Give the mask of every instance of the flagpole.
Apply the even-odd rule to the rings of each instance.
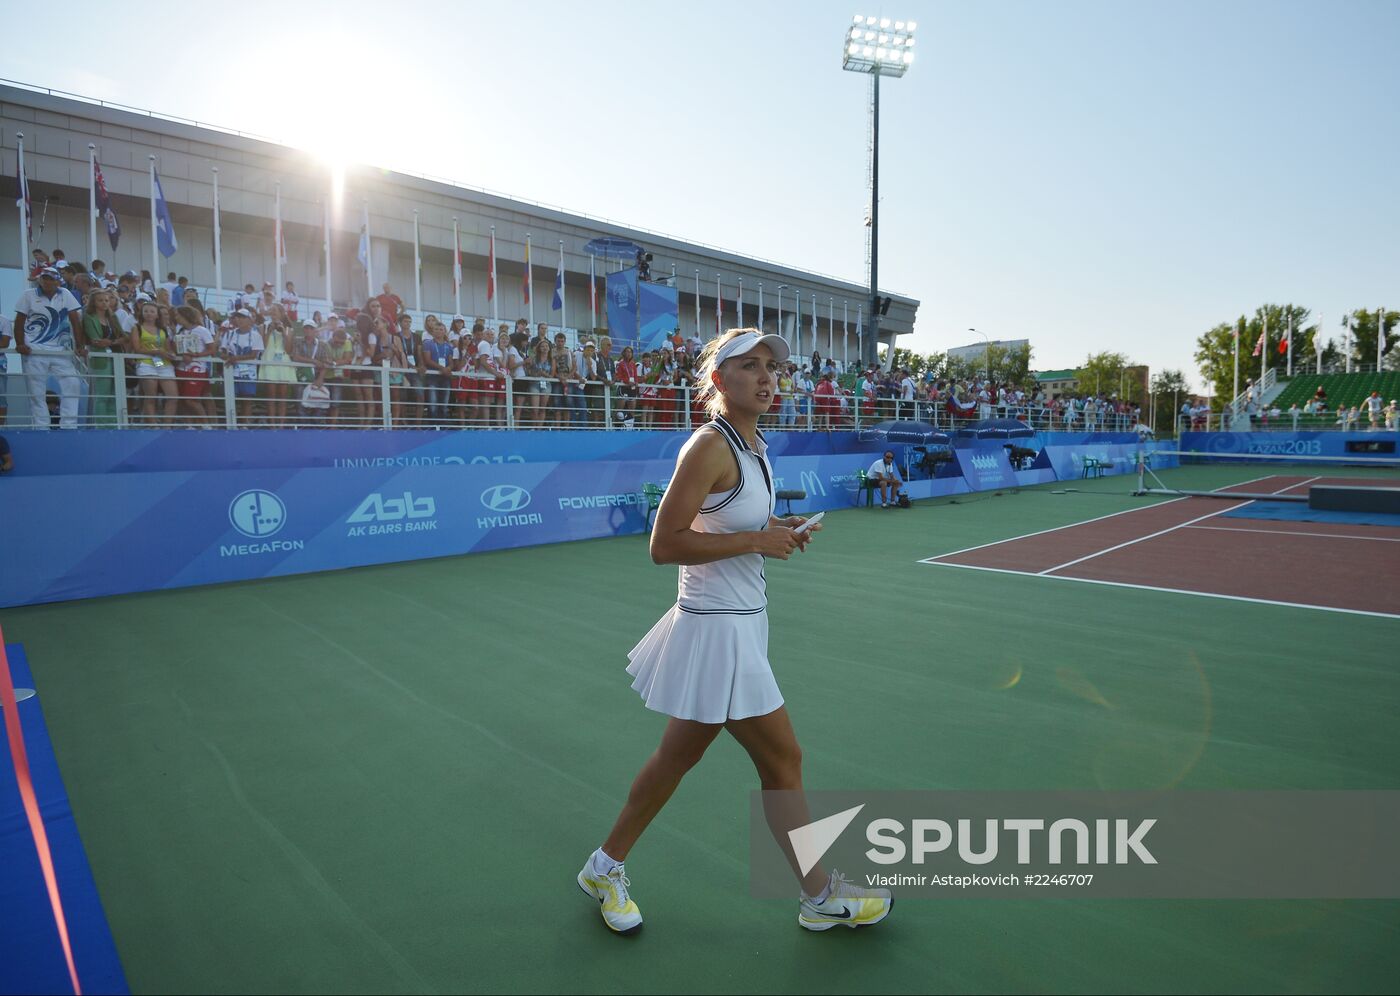
[[[156,182],[155,155],[149,155],[150,195],[150,208],[152,247],[152,266],[151,275],[153,283],[158,283],[160,279],[159,252],[157,230],[156,201]]]
[[[453,221],[454,245],[453,269],[454,287],[454,314],[461,314],[461,298],[460,294],[461,284],[460,241],[458,219],[455,215]]]
[[[275,267],[274,297],[279,300],[283,287],[283,244],[284,240],[280,209],[280,181],[274,184],[275,190],[275,243],[274,247]]]
[[[567,312],[566,289],[564,281],[564,243],[562,239],[558,241],[559,249],[559,287],[561,322],[561,328],[567,328]],[[533,301],[533,294],[530,299]]]
[[[1344,316],[1344,333],[1343,342],[1345,357],[1345,372],[1349,374],[1352,370],[1351,314]]]
[[[1292,347],[1293,325],[1293,315],[1290,308],[1287,335],[1287,375],[1290,379],[1293,375],[1293,352]]]
[[[90,215],[89,247],[90,251],[88,262],[90,266],[92,260],[97,258],[97,216],[95,174],[96,163],[95,154],[96,147],[94,143],[89,143],[89,169],[88,173],[89,189]],[[24,260],[20,260],[23,269]]]
[[[1325,347],[1322,340],[1322,332],[1325,322],[1325,316],[1320,311],[1317,317],[1316,326],[1314,334],[1314,346],[1316,366],[1316,372],[1318,376],[1322,376],[1323,351]]]
[[[758,317],[757,328],[761,331],[763,330],[764,322],[763,283],[759,281],[758,286]]]
[[[590,253],[590,292],[591,326],[596,331],[598,327],[597,313],[596,274],[595,270],[596,258],[595,254]],[[674,277],[674,264],[673,266],[673,279]]]
[[[802,352],[801,335],[801,306],[802,296],[800,290],[796,290],[794,296],[794,352],[800,357]]]
[[[698,268],[695,271],[695,304],[696,338],[703,338],[701,327],[700,290],[700,272]]]
[[[1231,406],[1232,421],[1236,412],[1234,406],[1239,396],[1239,353],[1240,337],[1245,333],[1246,328],[1243,316],[1241,316],[1240,326],[1236,331],[1234,337],[1234,355],[1233,390]]]
[[[1264,388],[1264,381],[1267,373],[1268,355],[1269,346],[1268,341],[1268,315],[1266,309],[1263,316],[1263,322],[1261,335],[1263,347],[1261,351],[1261,374],[1259,388],[1258,392],[1262,403],[1262,395]]]
[[[492,307],[493,322],[498,322],[498,303],[496,289],[495,232],[495,227],[493,224],[490,228],[490,271],[489,275],[490,285],[489,289]]]
[[[722,299],[721,276],[717,272],[716,277],[716,336],[722,335],[723,331],[722,324]]]
[[[858,357],[863,364],[864,351],[863,350],[863,305],[858,303],[857,320]]]
[[[372,241],[369,224],[368,198],[363,198],[363,213],[365,236],[365,264],[367,283],[367,300],[375,296],[372,266]]]
[[[532,276],[531,267],[531,237],[527,231],[525,239],[525,294],[528,304],[529,324],[532,331],[535,326],[532,289],[530,285]]]
[[[331,236],[330,214],[332,207],[332,199],[328,197],[323,214],[323,250],[325,258],[325,293],[328,311],[333,311]]]
[[[834,297],[829,297],[829,356],[834,354]]]
[[[736,327],[743,327],[742,304],[743,299],[742,295],[743,289],[743,281],[741,276],[738,280],[738,290],[736,300],[736,319],[737,317]]]
[[[23,132],[16,132],[18,157],[17,175],[20,186],[17,199],[20,217],[19,234],[21,250],[19,264],[21,272],[27,277],[31,267],[28,233],[30,221],[25,197],[26,181],[24,170],[24,159]]]
[[[415,311],[422,313],[421,286],[421,255],[420,244],[419,211],[414,209],[414,265],[415,299]]]
[[[843,300],[843,367],[849,373],[849,300]]]
[[[1378,307],[1378,323],[1377,346],[1376,369],[1377,374],[1381,372],[1384,352],[1385,334],[1384,328],[1385,314],[1384,306]]]
[[[219,167],[211,167],[213,183],[213,244],[216,292],[222,293],[221,226],[218,189],[218,181]],[[327,297],[329,301],[329,264],[327,270]]]

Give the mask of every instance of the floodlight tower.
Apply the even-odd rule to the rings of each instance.
[[[878,270],[879,82],[881,76],[902,77],[913,63],[916,23],[857,14],[847,32],[843,50],[843,70],[870,75],[871,79],[870,119],[869,222],[869,244],[868,257],[871,331],[862,361],[871,364],[878,358],[878,336],[882,310],[878,287]]]

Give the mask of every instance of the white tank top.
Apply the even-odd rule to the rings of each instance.
[[[730,533],[766,529],[775,506],[770,465],[766,456],[766,441],[759,431],[757,449],[750,448],[739,432],[720,415],[696,432],[717,431],[726,439],[737,461],[740,473],[739,483],[733,491],[709,494],[690,527],[702,533]],[[700,565],[681,565],[679,572],[677,605],[681,610],[697,614],[756,614],[766,610],[766,585],[763,555],[752,553]]]

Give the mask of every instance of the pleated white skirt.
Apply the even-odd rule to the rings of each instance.
[[[784,704],[767,657],[768,623],[766,611],[750,615],[696,614],[674,607],[664,615],[629,653],[628,673],[634,677],[632,688],[640,694],[647,708],[681,719],[713,724],[767,714]]]

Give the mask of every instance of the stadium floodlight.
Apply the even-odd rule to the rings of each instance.
[[[871,156],[869,225],[870,229],[869,256],[871,335],[864,339],[868,346],[861,362],[871,363],[878,357],[878,335],[881,313],[878,291],[878,268],[879,84],[881,76],[902,77],[913,63],[916,21],[899,21],[856,14],[848,28],[843,46],[842,70],[870,75],[872,81],[870,112],[871,116],[870,147]]]
[[[855,15],[848,30],[843,52],[843,70],[889,76],[902,76],[909,65],[903,50],[914,45],[914,22],[882,20]]]

